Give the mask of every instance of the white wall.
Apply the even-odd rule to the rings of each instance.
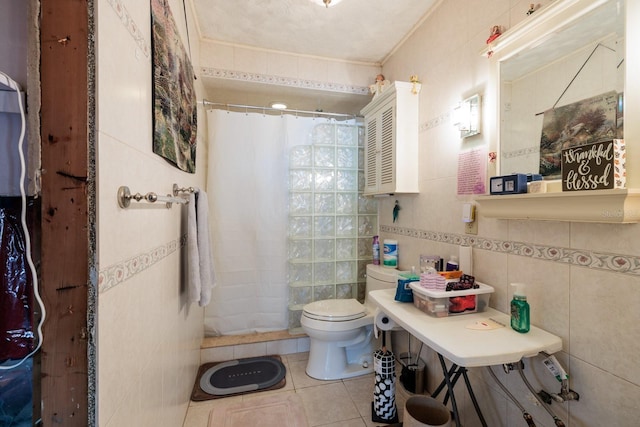
[[[116,195],[119,185],[129,186],[132,192],[170,194],[173,184],[203,187],[206,170],[206,121],[202,108],[198,112],[198,143],[196,175],[180,171],[152,152],[152,122],[150,2],[133,0],[98,0],[97,5],[97,30],[98,186],[98,246],[99,262],[98,329],[98,425],[105,427],[135,426],[181,426],[184,418],[200,360],[199,348],[203,334],[203,309],[187,303],[183,274],[185,268],[182,238],[186,233],[184,208],[175,205],[172,209],[141,203],[124,210],[118,207]],[[188,48],[182,0],[169,0],[184,45]],[[197,48],[192,50],[192,63],[197,71],[199,57]],[[193,37],[194,19],[189,15],[189,34]],[[196,80],[198,99],[202,99],[202,88]],[[191,40],[191,46],[197,45],[197,40]]]
[[[7,74],[24,88],[27,84],[27,24],[28,20],[27,16],[28,8],[26,2],[17,2],[13,0],[0,0],[0,9],[2,12],[0,15],[0,70]]]
[[[640,225],[622,225],[496,220],[484,218],[480,210],[479,235],[474,237],[474,273],[479,280],[496,287],[490,305],[506,313],[512,293],[508,283],[527,282],[533,325],[562,337],[564,351],[557,356],[571,375],[571,388],[580,393],[580,400],[569,404],[553,403],[552,408],[571,426],[636,426],[640,411],[636,403],[640,398],[640,371],[636,364],[640,341],[636,308],[640,301],[640,258]],[[488,91],[489,66],[487,58],[480,55],[492,25],[501,25],[508,28],[525,18],[530,2],[510,0],[473,1],[463,0],[445,0],[382,68],[389,80],[408,80],[409,75],[417,73],[423,85],[420,95],[420,194],[382,199],[380,207],[381,238],[399,239],[400,267],[405,269],[417,264],[420,253],[439,254],[446,258],[457,251],[456,242],[470,242],[460,218],[464,198],[456,196],[458,153],[468,148],[489,145],[486,134],[462,142],[451,123],[449,114],[455,103],[476,92],[485,95],[484,110],[496,102]],[[524,425],[520,412],[501,392],[484,371],[472,369],[472,381],[490,427]],[[505,375],[498,366],[495,371],[534,416],[538,426],[553,426],[553,420],[534,403],[516,373]],[[539,380],[548,392],[559,392],[559,384],[542,366],[538,357],[526,364],[526,373],[537,388]],[[467,427],[480,424],[462,386],[457,395],[463,402],[463,424]],[[428,352],[430,389],[434,388],[440,377],[439,366],[432,352]],[[396,198],[402,207],[397,223],[392,222],[391,212]],[[484,115],[485,127],[491,118]]]
[[[0,70],[19,85],[22,91],[26,90],[27,82],[27,3],[8,0],[0,0],[0,47]],[[1,92],[0,97],[0,196],[19,196],[20,165],[18,153],[18,144],[21,127],[21,119],[16,108],[11,108],[12,113],[6,112],[2,105],[9,105],[9,100],[15,100],[14,92]],[[26,144],[23,145],[26,157]],[[8,88],[0,88],[1,91]]]

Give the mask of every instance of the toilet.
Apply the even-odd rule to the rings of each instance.
[[[310,339],[310,347],[306,373],[313,378],[325,380],[345,379],[373,372],[373,364],[374,340],[373,327],[376,304],[368,300],[368,293],[373,290],[386,289],[396,289],[398,270],[370,264],[367,268],[365,303],[361,304],[355,299],[334,299],[315,301],[304,306],[301,318],[301,326]]]

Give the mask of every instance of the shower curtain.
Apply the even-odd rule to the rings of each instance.
[[[273,116],[257,113],[241,113],[218,110],[208,110],[209,148],[207,190],[209,197],[213,253],[217,284],[213,290],[211,302],[205,311],[205,332],[207,336],[240,334],[288,329],[287,303],[288,299],[287,271],[288,167],[288,153],[291,146],[309,143],[309,135],[313,126],[328,119],[289,116]]]

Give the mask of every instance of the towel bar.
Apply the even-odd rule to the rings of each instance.
[[[149,192],[143,195],[139,193],[132,194],[128,186],[123,186],[119,187],[117,195],[119,206],[124,209],[128,208],[132,200],[139,202],[143,200],[152,203],[158,202],[165,203],[167,209],[171,208],[173,203],[184,204],[188,203],[187,199],[178,196],[179,192],[189,191],[190,192],[194,191],[192,187],[186,188],[178,188],[177,184],[174,184],[173,189],[173,197],[170,193],[166,196],[159,195],[154,192]]]
[[[173,186],[173,195],[178,197],[179,193],[193,193],[196,191],[194,187],[186,187],[182,188],[178,186],[178,185],[174,183]]]

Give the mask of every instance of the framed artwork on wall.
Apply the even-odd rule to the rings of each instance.
[[[618,94],[614,91],[546,111],[544,113],[543,125],[540,143],[540,174],[547,179],[556,179],[561,177],[562,150],[591,143],[615,138],[618,133],[617,128],[617,115]]]
[[[167,0],[150,0],[152,20],[153,108],[153,151],[183,171],[195,173],[196,160],[197,104],[194,83],[194,72],[189,56],[183,45]]]

